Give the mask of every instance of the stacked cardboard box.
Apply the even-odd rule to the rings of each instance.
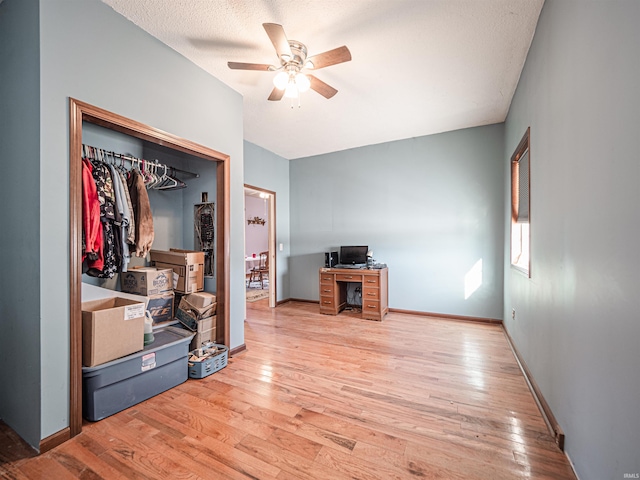
[[[200,251],[195,251],[175,249],[170,249],[169,251],[151,250],[150,255],[152,265],[161,269],[171,268],[173,272],[173,287],[175,291],[183,293],[192,293],[204,290],[204,252]]]
[[[190,345],[190,350],[194,350],[201,347],[203,343],[216,342],[216,310],[217,304],[215,295],[207,292],[200,292],[183,296],[176,311],[176,316],[183,325],[190,330],[196,333]]]
[[[147,307],[155,325],[172,320],[174,316],[174,294],[173,290],[174,278],[174,271],[170,268],[141,267],[137,267],[126,272],[120,274],[121,291],[136,294],[146,297]]]

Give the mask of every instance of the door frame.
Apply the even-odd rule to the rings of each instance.
[[[143,140],[160,145],[207,160],[216,162],[216,217],[216,283],[218,340],[229,346],[230,304],[230,251],[230,156],[183,138],[75,99],[69,97],[69,229],[69,244],[70,252],[69,272],[70,282],[69,286],[70,362],[69,432],[71,438],[82,432],[82,329],[81,306],[82,224],[82,122],[86,121]]]
[[[247,189],[264,193],[267,195],[268,207],[268,232],[269,278],[269,308],[276,308],[277,289],[276,240],[276,192],[244,183],[244,188],[245,194]],[[246,245],[246,231],[247,225],[244,225],[245,229],[245,235],[244,239]]]

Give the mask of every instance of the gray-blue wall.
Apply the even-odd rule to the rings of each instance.
[[[276,196],[276,261],[277,266],[276,301],[291,298],[290,289],[289,259],[290,253],[290,224],[289,161],[252,143],[245,141],[244,146],[245,184],[261,188],[275,192]],[[278,248],[280,244],[284,245],[282,252]]]
[[[499,124],[369,146],[291,161],[291,298],[318,300],[318,269],[324,265],[324,252],[342,245],[368,245],[377,261],[387,263],[389,270],[389,307],[398,309],[498,319],[502,318],[504,173],[502,166],[503,125]],[[465,278],[480,260],[482,265],[481,284],[470,296],[465,291]]]
[[[5,0],[0,6],[3,11],[2,26],[3,60],[7,55],[18,73],[10,77],[14,85],[20,79],[22,91],[2,93],[3,100],[14,113],[25,107],[20,133],[3,137],[3,146],[9,157],[22,159],[12,170],[23,182],[16,198],[25,200],[23,213],[30,214],[36,223],[10,235],[6,244],[16,250],[3,268],[3,276],[10,278],[15,286],[0,293],[9,318],[10,340],[16,340],[9,352],[25,347],[20,359],[34,350],[39,363],[25,372],[24,364],[19,377],[24,385],[17,385],[14,365],[3,361],[0,374],[12,389],[2,388],[1,415],[32,445],[69,425],[69,256],[69,221],[68,217],[69,175],[69,96],[78,99],[230,155],[230,291],[231,349],[244,343],[243,166],[242,100],[241,96],[97,0]],[[5,52],[4,45],[11,45],[24,41],[18,48],[24,59]],[[17,211],[8,215],[9,224],[17,224]]]
[[[33,446],[40,442],[40,378],[38,374],[40,365],[40,283],[39,278],[40,258],[39,187],[40,183],[39,66],[39,14],[37,2],[4,1],[0,6],[0,162],[4,179],[0,194],[0,262],[3,272],[0,279],[0,418],[18,432]]]
[[[619,0],[586,2],[547,0],[507,119],[503,160],[504,176],[508,178],[509,159],[526,128],[531,126],[531,279],[510,268],[507,248],[505,255],[504,323],[566,435],[566,450],[582,480],[618,479],[640,472],[640,376],[637,369],[640,364],[640,295],[638,238],[640,234],[640,164],[637,145],[640,131],[640,56],[637,49],[640,44],[640,2]],[[505,199],[509,198],[509,184],[505,178]],[[516,308],[516,320],[511,320],[511,308]]]

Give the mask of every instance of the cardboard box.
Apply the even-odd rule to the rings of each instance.
[[[129,299],[138,302],[145,302],[145,310],[146,308],[147,297],[143,297],[139,295],[122,292],[107,288],[104,288],[82,282],[81,286],[82,298],[83,302],[107,298],[118,297]]]
[[[208,317],[197,321],[196,330],[194,331],[198,332],[202,332],[210,330],[217,327],[216,326],[217,317],[214,315],[215,316]]]
[[[147,308],[151,315],[154,325],[173,320],[174,316],[174,291],[167,292],[157,295],[147,296],[148,301]]]
[[[174,290],[185,293],[192,293],[204,290],[204,252],[174,249],[170,249],[170,251],[151,250],[150,255],[152,265],[158,268],[170,268],[174,271],[173,286]]]
[[[189,349],[194,350],[201,347],[203,343],[211,342],[215,343],[216,339],[216,326],[208,330],[197,332],[191,341]]]
[[[120,280],[121,290],[124,292],[148,296],[156,295],[173,290],[173,270],[170,268],[159,269],[154,267],[139,267],[128,270],[130,271],[120,273]]]
[[[181,300],[176,311],[175,315],[178,320],[188,328],[193,331],[197,331],[197,322],[206,318],[214,316],[217,304],[215,303],[209,305],[203,308],[199,308],[191,304],[188,300],[188,296],[184,296]]]
[[[89,367],[98,365],[142,350],[144,346],[144,325],[145,305],[143,300],[139,302],[119,297],[113,297],[82,303],[83,352],[83,365]]]
[[[197,293],[192,293],[187,295],[187,299],[190,304],[198,308],[204,308],[216,302],[217,298],[214,294],[206,292],[199,292]]]

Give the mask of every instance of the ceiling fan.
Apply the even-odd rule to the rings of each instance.
[[[259,70],[279,72],[274,78],[274,88],[267,100],[278,101],[284,96],[290,98],[296,98],[298,94],[311,88],[328,99],[336,94],[337,90],[306,71],[315,70],[351,60],[351,53],[345,45],[323,53],[307,57],[308,52],[306,46],[297,40],[288,40],[281,25],[272,23],[264,23],[263,26],[275,48],[280,62],[279,66],[264,64],[233,62],[228,62],[228,67],[232,69],[247,70]]]

